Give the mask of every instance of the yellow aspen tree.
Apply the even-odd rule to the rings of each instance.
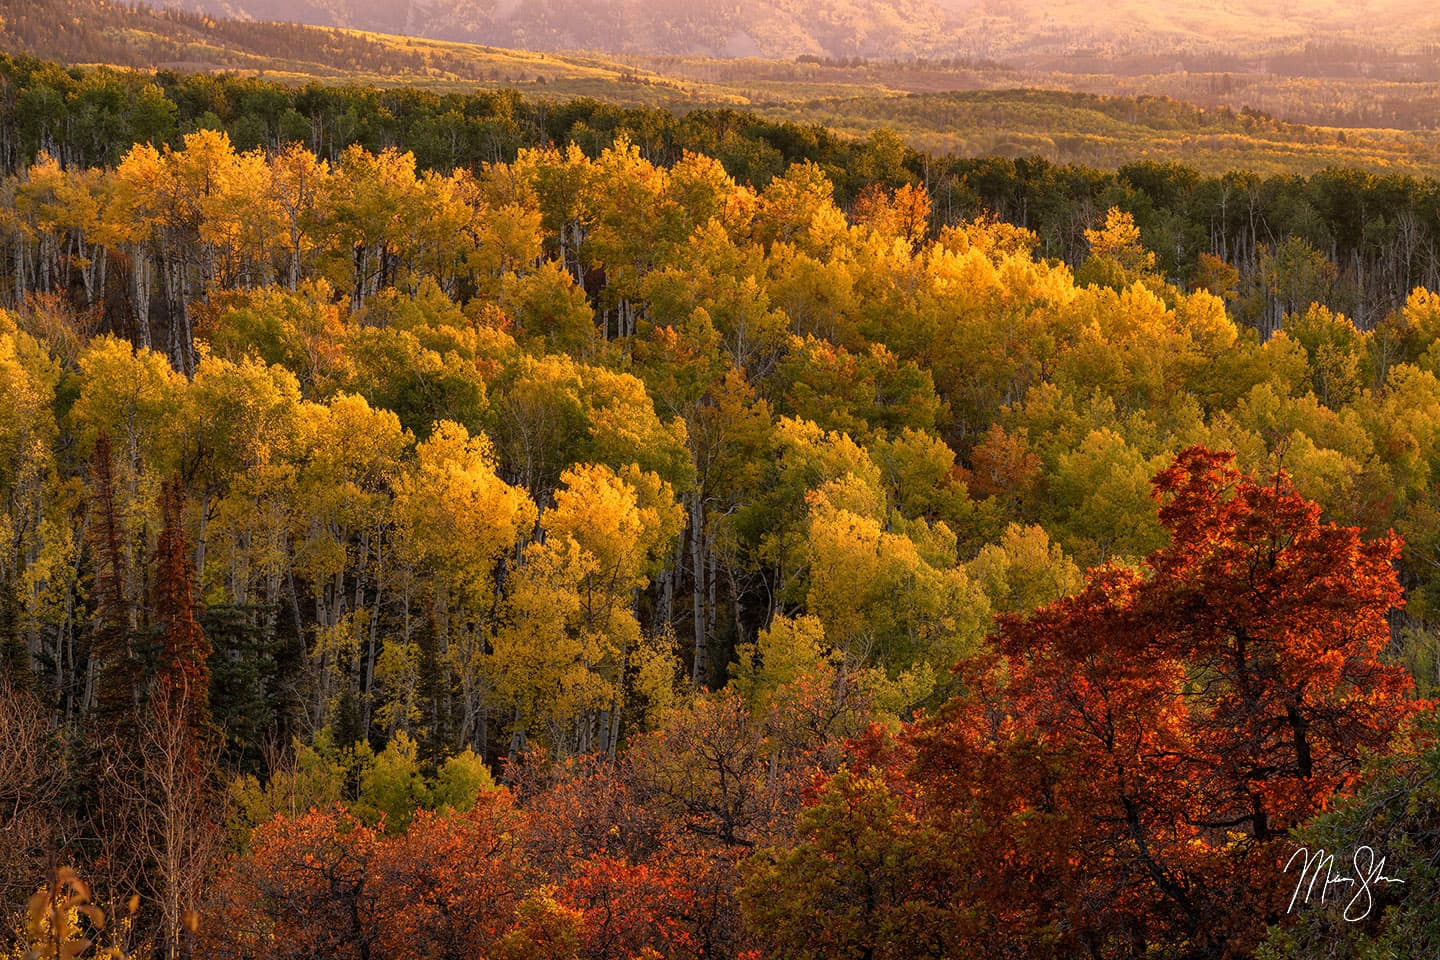
[[[412,579],[404,589],[403,603],[416,605],[415,615],[428,620],[434,637],[436,658],[452,678],[458,716],[455,721],[457,744],[484,748],[491,697],[483,665],[495,607],[496,575],[504,561],[533,529],[538,511],[523,489],[507,484],[497,475],[493,447],[484,435],[471,436],[461,424],[442,420],[427,439],[417,445],[415,462],[396,479],[394,504],[396,555]]]
[[[300,144],[290,144],[270,158],[269,197],[279,210],[282,237],[286,244],[284,277],[287,285],[294,291],[310,270],[315,250],[323,242],[318,230],[321,215],[321,202],[328,192],[331,172],[328,162]]]

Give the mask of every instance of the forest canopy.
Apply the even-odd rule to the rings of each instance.
[[[736,116],[685,117],[495,99],[443,137],[378,92],[334,91],[305,129],[239,127],[259,109],[220,114],[249,82],[190,77],[150,86],[122,132],[80,135],[84,91],[132,81],[34,65],[6,121],[0,333],[0,824],[0,903],[24,905],[59,852],[88,880],[57,872],[10,935],[16,946],[84,939],[176,957],[953,957],[1001,943],[1017,956],[1222,957],[1319,935],[1324,910],[1284,918],[1283,852],[1292,829],[1363,835],[1375,797],[1404,784],[1422,844],[1434,841],[1430,696],[1440,682],[1440,322],[1432,183],[1338,171],[1308,179],[1203,178],[1182,168],[1137,164],[1114,174],[1006,160],[949,161],[941,174],[892,135],[859,142]],[[1377,937],[1414,929],[1435,880],[1424,848],[1396,909],[1373,917]],[[47,108],[37,75],[74,85]],[[180,94],[210,91],[204,118]]]

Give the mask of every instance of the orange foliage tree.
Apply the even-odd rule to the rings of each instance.
[[[475,805],[463,814],[445,815],[420,810],[403,835],[387,839],[379,848],[368,875],[384,904],[404,904],[402,909],[383,908],[376,916],[376,956],[468,959],[487,955],[510,927],[529,888],[536,882],[517,839],[522,822],[508,791],[483,791],[477,796]]]
[[[263,957],[284,958],[329,957],[338,960],[362,960],[374,954],[376,938],[376,912],[382,909],[370,877],[381,835],[338,807],[327,810],[313,810],[294,818],[279,817],[255,829],[251,852],[228,865],[212,887],[195,954],[225,960],[248,960]]]
[[[1362,751],[1382,748],[1418,708],[1407,672],[1379,660],[1390,636],[1387,614],[1402,601],[1393,564],[1400,546],[1392,535],[1365,542],[1356,530],[1321,521],[1319,507],[1295,493],[1282,473],[1264,484],[1239,474],[1228,455],[1191,447],[1153,481],[1169,544],[1149,556],[1142,571],[1113,566],[1093,570],[1083,591],[1024,618],[1000,617],[989,650],[960,664],[964,693],[903,734],[903,750],[862,764],[895,785],[881,818],[892,851],[941,850],[950,875],[938,881],[929,855],[886,879],[892,887],[878,903],[895,909],[854,919],[856,943],[877,929],[900,929],[949,956],[957,930],[982,953],[1130,956],[1147,944],[1167,956],[1226,957],[1247,952],[1285,908],[1284,834],[1353,786]],[[743,894],[761,938],[780,948],[793,943],[816,899],[795,870],[764,866],[824,863],[832,883],[874,879],[863,857],[876,838],[814,823],[816,808],[849,809],[865,780],[832,783],[806,815],[794,845],[758,857]],[[932,918],[930,940],[912,926],[916,914]]]
[[[1149,556],[1145,573],[1117,567],[1094,571],[1082,593],[1048,606],[1029,619],[1002,618],[991,655],[964,665],[970,694],[917,727],[915,778],[951,834],[972,838],[965,861],[1000,933],[1021,938],[1040,927],[1101,956],[1141,943],[1185,944],[1196,955],[1219,956],[1254,943],[1283,907],[1282,837],[1354,782],[1362,749],[1382,749],[1417,705],[1408,673],[1378,659],[1390,636],[1387,615],[1402,599],[1392,563],[1400,550],[1395,536],[1363,542],[1357,530],[1320,521],[1320,508],[1293,491],[1283,473],[1264,484],[1240,475],[1227,454],[1191,447],[1153,481],[1170,544]]]
[[[215,887],[197,955],[220,957],[309,957],[472,958],[490,955],[515,924],[524,900],[538,883],[519,842],[522,826],[508,791],[486,791],[463,814],[419,812],[403,834],[388,837],[378,828],[368,827],[340,808],[313,810],[295,818],[278,817],[255,830],[251,851],[230,864]]]

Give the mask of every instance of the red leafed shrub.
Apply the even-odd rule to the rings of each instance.
[[[836,904],[860,900],[867,909],[849,912],[842,948],[884,943],[877,931],[907,930],[917,957],[960,954],[1132,956],[1137,952],[1216,958],[1245,955],[1284,910],[1291,886],[1283,877],[1285,833],[1352,788],[1365,750],[1382,750],[1418,709],[1409,675],[1379,658],[1390,637],[1387,615],[1402,599],[1392,564],[1400,547],[1393,535],[1363,542],[1357,530],[1320,521],[1320,508],[1294,492],[1283,475],[1260,484],[1234,470],[1230,455],[1192,447],[1153,480],[1160,518],[1171,539],[1138,570],[1111,566],[1092,571],[1082,591],[1023,618],[1001,618],[987,650],[959,665],[962,694],[902,734],[904,750],[892,752],[872,735],[856,745],[870,781],[844,780],[817,793],[794,842],[753,859],[741,897],[761,938],[795,956],[821,956],[803,934],[821,891],[792,877],[801,865],[824,873]],[[876,807],[861,830],[832,829],[817,816],[851,809],[859,796]],[[886,784],[884,800],[841,785]],[[900,783],[892,761],[914,750]]]

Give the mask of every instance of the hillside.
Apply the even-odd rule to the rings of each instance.
[[[150,70],[237,73],[294,85],[314,82],[421,88],[443,94],[512,89],[540,101],[588,97],[621,106],[659,108],[678,115],[699,109],[741,107],[764,119],[823,125],[862,139],[882,128],[894,129],[913,145],[935,154],[1029,156],[1112,169],[1136,160],[1174,161],[1214,174],[1241,167],[1265,174],[1312,173],[1331,167],[1353,167],[1380,173],[1440,174],[1440,135],[1430,130],[1404,131],[1384,127],[1435,123],[1425,105],[1440,102],[1440,85],[1345,81],[1288,81],[1188,75],[1131,78],[1014,71],[990,62],[841,63],[552,54],[322,27],[216,19],[174,11],[139,10],[95,0],[39,0],[35,4],[0,0],[0,49],[74,63],[105,63]],[[1245,107],[1257,96],[1313,119],[1310,124],[1286,123]],[[1077,88],[1077,92],[1025,89],[1027,85]],[[1142,95],[1149,89],[1175,92],[1170,98]],[[1205,109],[1177,100],[1174,95],[1207,103]],[[1114,88],[1132,95],[1107,95]]]
[[[0,957],[87,957],[75,920],[128,903],[99,956],[304,960],[892,960],[988,956],[1177,960],[1356,955],[1368,935],[1435,957],[1440,825],[1432,702],[1440,677],[1440,237],[1438,182],[1340,171],[1265,179],[1138,162],[1113,173],[1042,162],[921,157],[892,134],[861,141],[726,110],[673,113],[496,93],[282,84],[235,76],[71,69],[3,56],[0,63],[0,545],[0,917]],[[1319,905],[1283,919],[1273,909],[1291,843],[1337,849],[1378,835],[1381,817],[1417,839],[1384,850],[1407,896],[1340,941]],[[1099,134],[1196,123],[1193,107],[1073,96],[1069,107]],[[1037,116],[1065,96],[1033,94]]]
[[[1031,65],[1047,64],[1072,70],[1083,69],[1082,60],[1156,60],[1156,64],[1207,55],[1213,58],[1262,56],[1268,58],[1314,45],[1356,44],[1369,49],[1373,61],[1381,51],[1407,54],[1419,63],[1440,34],[1440,18],[1433,4],[1417,0],[1367,0],[1348,4],[1333,0],[1294,0],[1273,4],[1239,4],[1222,0],[1202,0],[1181,4],[1159,4],[1130,0],[1097,4],[1080,0],[936,0],[964,19],[967,29],[961,33],[972,41],[966,52],[1028,59]],[[1293,72],[1298,64],[1276,64],[1277,72]]]
[[[157,9],[102,0],[0,1],[0,960],[1228,960],[1440,958],[1440,54],[1432,11],[1413,1],[1280,0],[1274,8],[1023,0],[399,0],[159,0],[212,6]]]
[[[180,11],[156,11],[98,0],[0,0],[0,50],[75,64],[97,64],[154,69],[251,72],[280,78],[345,80],[360,83],[407,81],[432,85],[488,83],[508,85],[556,81],[626,83],[643,86],[661,81],[649,71],[592,57],[550,55],[456,43],[293,24],[221,19]]]
[[[1159,58],[1269,54],[1300,49],[1313,40],[1362,44],[1386,58],[1424,55],[1440,36],[1440,17],[1433,4],[1415,0],[1348,4],[1325,0],[1300,0],[1262,7],[1210,0],[1187,4],[1152,5],[1133,0],[1099,5],[1071,0],[819,0],[735,0],[699,5],[683,0],[467,0],[298,0],[164,0],[165,5],[222,16],[261,20],[280,19],[540,50],[590,49],[621,53],[789,58],[805,55],[835,57],[985,56],[1036,66],[1091,60],[1138,63]]]
[[[819,4],[792,0],[741,0],[699,5],[681,0],[603,0],[584,4],[571,0],[543,0],[521,3],[514,0],[444,0],[391,3],[380,0],[303,0],[294,4],[270,0],[179,0],[166,5],[220,16],[262,20],[280,19],[538,50],[592,49],[610,52],[782,57],[805,55],[837,56],[928,55],[943,52],[956,31],[952,18],[931,0],[820,0]]]
[[[1354,167],[1380,172],[1440,173],[1440,134],[1380,129],[1342,129],[1286,123],[1249,111],[1238,113],[1227,108],[1205,110],[1170,98],[1122,97],[1028,89],[884,96],[834,97],[763,107],[765,115],[791,121],[823,124],[842,133],[861,137],[881,126],[894,130],[919,150],[961,156],[1032,156],[1111,169],[1139,160],[1178,162],[1212,175],[1242,168],[1265,174],[1316,172],[1331,167]]]

